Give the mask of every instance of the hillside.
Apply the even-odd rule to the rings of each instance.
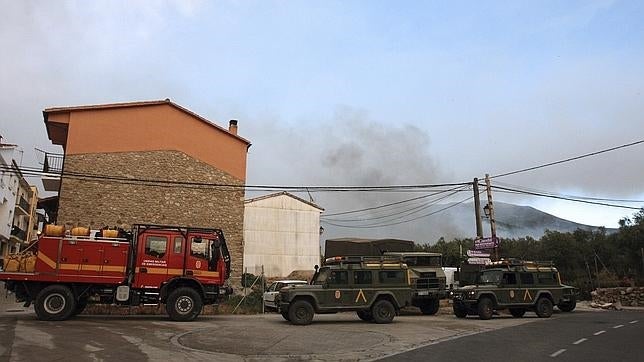
[[[415,222],[384,227],[365,229],[357,229],[343,228],[323,223],[322,225],[325,229],[322,239],[346,237],[383,238],[395,238],[413,240],[419,243],[433,243],[443,236],[447,241],[456,238],[473,238],[476,233],[473,206],[471,203],[458,205],[427,218],[425,222]],[[495,202],[495,211],[497,223],[497,235],[502,238],[515,238],[529,236],[535,238],[540,238],[546,230],[565,232],[570,232],[579,228],[587,230],[599,229],[598,227],[585,225],[562,219],[529,206],[521,206],[499,202]],[[483,222],[484,235],[489,236],[490,232],[489,222],[484,217]],[[607,229],[609,233],[615,229]],[[440,205],[441,208],[450,204]]]

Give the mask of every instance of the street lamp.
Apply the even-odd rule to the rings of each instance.
[[[489,204],[486,204],[483,208],[485,216],[488,218],[490,217],[490,209]]]

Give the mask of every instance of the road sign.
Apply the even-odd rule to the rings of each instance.
[[[470,257],[467,261],[469,265],[470,264],[485,265],[491,263],[491,259],[489,258]]]
[[[483,252],[478,250],[467,250],[466,252],[468,257],[483,258],[488,258],[490,257],[490,253]]]
[[[474,242],[474,249],[476,250],[480,250],[493,249],[498,246],[498,238],[494,238],[490,237],[489,238],[485,238],[475,239]]]

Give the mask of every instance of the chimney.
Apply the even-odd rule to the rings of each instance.
[[[230,120],[229,123],[229,132],[232,134],[237,135],[238,127],[237,123],[239,122],[236,120]]]

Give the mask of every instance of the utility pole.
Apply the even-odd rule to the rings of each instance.
[[[487,206],[489,211],[489,215],[492,239],[495,244],[494,250],[495,252],[495,260],[499,260],[498,252],[498,248],[496,234],[496,230],[494,214],[494,210],[492,198],[491,187],[490,183],[489,174],[485,174],[486,189],[488,202]]]
[[[477,238],[482,238],[483,236],[482,223],[480,211],[481,210],[480,205],[480,197],[478,185],[478,178],[474,178],[473,181],[474,203],[475,210],[476,226],[476,234]]]

